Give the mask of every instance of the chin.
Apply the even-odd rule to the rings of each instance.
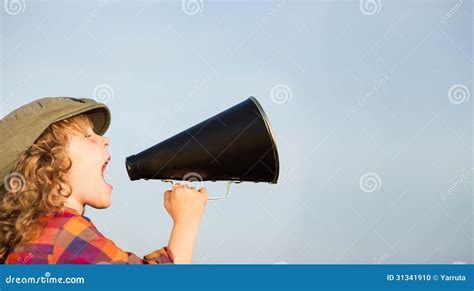
[[[95,203],[89,203],[88,205],[96,209],[103,209],[107,208],[111,206],[111,201],[106,201],[108,202],[103,201],[105,202]]]
[[[107,208],[111,206],[111,202],[110,194],[104,194],[103,196],[98,199],[92,200],[94,201],[89,201],[89,206],[90,206],[97,209],[103,209]],[[99,199],[102,198],[104,199]]]
[[[86,199],[86,204],[94,208],[98,209],[102,209],[110,207],[111,203],[112,191],[113,189],[111,185],[106,183],[102,183],[102,181],[95,183],[96,186],[89,190],[89,193],[93,193],[95,194],[88,195]]]

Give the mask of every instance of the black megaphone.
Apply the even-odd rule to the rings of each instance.
[[[227,197],[230,193],[230,183],[251,182],[260,182],[277,183],[279,172],[279,160],[275,140],[267,117],[257,98],[251,97],[244,101],[190,128],[167,139],[139,153],[126,158],[126,169],[131,180],[147,179],[155,179],[173,183],[173,179],[191,182],[214,181],[229,181],[226,195],[208,199],[212,200]]]

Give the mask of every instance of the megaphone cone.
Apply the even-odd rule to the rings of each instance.
[[[196,125],[137,154],[126,158],[126,166],[128,174],[131,180],[146,179],[175,180],[183,180],[191,174],[203,181],[240,181],[277,183],[279,172],[279,160],[275,140],[269,122],[265,113],[256,98],[252,97]]]

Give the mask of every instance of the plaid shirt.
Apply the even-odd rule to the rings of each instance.
[[[8,256],[5,262],[7,264],[92,264],[103,263],[126,264],[150,264],[173,263],[173,255],[167,247],[159,249],[141,258],[132,253],[124,251],[118,247],[110,240],[101,234],[94,225],[87,217],[79,215],[74,209],[66,208],[63,213],[57,213],[46,216],[42,219],[45,226],[37,237],[32,241],[20,244],[10,249]]]

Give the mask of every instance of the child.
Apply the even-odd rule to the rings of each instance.
[[[192,255],[198,233],[200,221],[207,201],[207,189],[196,190],[178,184],[164,194],[164,205],[174,223],[168,246],[157,250],[142,258],[121,249],[99,232],[92,222],[83,215],[85,205],[100,209],[110,207],[112,186],[105,181],[104,173],[111,156],[108,152],[109,140],[103,136],[110,123],[110,112],[106,105],[84,98],[80,99],[65,97],[47,97],[29,103],[12,112],[0,121],[0,262],[8,264],[85,264],[108,263],[146,264],[169,263],[191,263]]]

